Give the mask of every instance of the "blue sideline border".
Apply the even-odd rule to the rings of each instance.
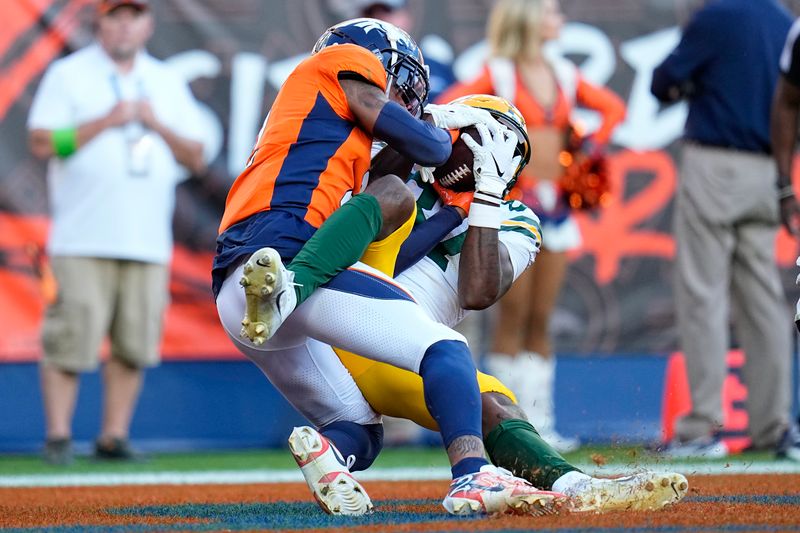
[[[210,449],[261,447],[282,447],[291,427],[303,423],[303,419],[277,392],[254,365],[246,361],[204,361],[200,362],[168,362],[148,371],[141,399],[132,425],[131,436],[137,446],[146,451],[182,451]],[[564,435],[577,436],[586,443],[633,442],[641,443],[658,441],[661,433],[661,407],[666,355],[559,356],[556,378],[556,402],[558,429]],[[32,452],[40,449],[45,435],[37,365],[33,363],[18,364],[0,364],[0,453]],[[99,373],[82,375],[80,392],[74,422],[74,436],[79,451],[88,450],[99,429],[101,398]]]

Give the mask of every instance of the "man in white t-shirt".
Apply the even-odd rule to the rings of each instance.
[[[58,296],[47,310],[42,333],[44,356],[41,366],[41,382],[46,418],[45,460],[59,465],[71,462],[71,424],[78,387],[78,373],[97,368],[101,343],[108,334],[111,341],[111,357],[103,369],[104,395],[102,428],[95,447],[95,457],[106,459],[133,459],[128,440],[129,426],[142,384],[143,368],[158,364],[162,321],[168,298],[169,263],[172,249],[172,222],[176,184],[191,173],[198,174],[204,171],[199,109],[185,82],[143,49],[153,32],[153,19],[147,0],[100,0],[97,6],[96,43],[53,63],[47,70],[35,96],[28,121],[30,148],[35,156],[49,160],[48,179],[52,224],[47,247],[58,286]]]

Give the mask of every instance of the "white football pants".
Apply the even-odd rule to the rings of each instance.
[[[243,273],[243,265],[232,271],[223,283],[216,303],[222,325],[239,350],[254,362],[289,402],[314,425],[321,426],[337,421],[349,421],[361,424],[377,423],[381,419],[364,398],[351,376],[330,347],[335,346],[360,355],[417,373],[424,354],[431,345],[442,340],[467,341],[460,334],[432,320],[403,287],[379,271],[361,263],[357,263],[325,286],[318,289],[288,317],[273,337],[259,347],[239,335],[245,310],[245,294],[238,282]]]

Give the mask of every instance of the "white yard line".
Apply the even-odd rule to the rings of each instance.
[[[225,471],[174,472],[98,473],[12,475],[0,476],[0,487],[54,487],[87,486],[143,485],[226,484],[275,483],[302,482],[303,478],[299,470],[229,470]],[[606,476],[647,469],[678,472],[689,475],[732,474],[800,474],[800,463],[788,461],[731,462],[729,463],[662,463],[629,465],[609,464],[600,468],[593,464],[576,464],[579,469],[591,474]],[[396,468],[376,469],[355,474],[358,479],[368,481],[446,480],[450,478],[450,468],[438,467],[422,468]]]

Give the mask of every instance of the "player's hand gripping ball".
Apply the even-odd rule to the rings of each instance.
[[[475,187],[475,177],[473,172],[474,154],[461,137],[463,133],[469,134],[478,144],[482,143],[480,134],[475,126],[469,126],[459,130],[459,136],[453,144],[451,155],[445,163],[433,171],[433,175],[437,183],[443,187],[458,192],[474,191]]]

